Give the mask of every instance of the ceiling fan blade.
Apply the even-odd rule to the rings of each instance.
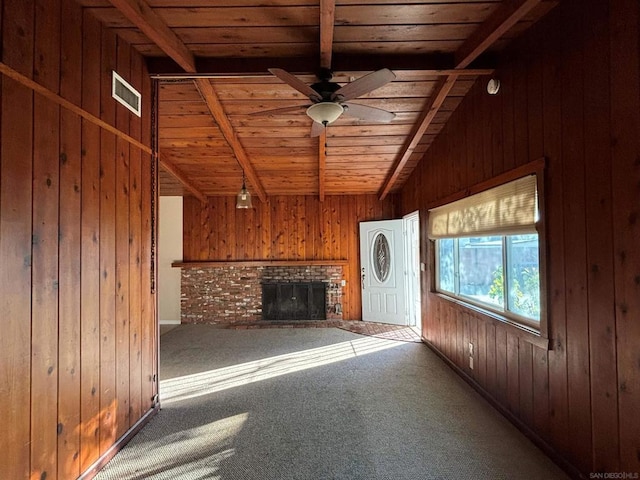
[[[392,81],[396,78],[395,74],[390,70],[385,68],[368,74],[345,85],[332,94],[331,99],[339,101],[347,101],[353,99],[370,92]]]
[[[394,113],[381,109],[364,105],[352,103],[344,103],[342,107],[345,107],[345,114],[362,120],[375,121],[373,122],[390,123],[396,116]]]
[[[295,106],[283,107],[280,108],[260,111],[249,113],[250,116],[255,116],[270,115],[281,114],[290,112],[294,112],[304,110],[305,110],[311,105],[299,105]]]
[[[321,96],[314,90],[308,85],[303,82],[293,75],[289,73],[284,70],[277,68],[273,68],[268,71],[298,91],[302,93],[310,99],[311,101],[316,102],[321,100]]]
[[[312,124],[310,133],[310,137],[312,138],[319,137],[322,133],[326,127],[321,124],[317,122],[313,121]]]

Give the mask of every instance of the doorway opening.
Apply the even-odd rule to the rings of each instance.
[[[159,202],[158,227],[158,317],[160,328],[160,334],[165,333],[181,323],[181,269],[172,267],[172,263],[183,259],[183,198],[178,196],[161,196]]]
[[[420,257],[420,242],[419,219],[419,212],[416,211],[403,217],[404,227],[405,251],[405,269],[406,273],[405,278],[407,310],[408,312],[408,325],[416,329],[420,333],[422,328],[421,321],[421,293],[420,282],[421,278]]]

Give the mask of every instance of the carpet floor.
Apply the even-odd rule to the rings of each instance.
[[[97,480],[136,479],[303,480],[343,479],[348,480],[459,479],[551,480],[567,478],[561,470],[423,344],[361,335],[336,328],[230,330],[201,325],[182,325],[161,336],[161,410],[97,476]]]

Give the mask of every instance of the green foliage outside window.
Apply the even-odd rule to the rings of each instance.
[[[509,291],[511,303],[510,309],[517,313],[530,318],[540,318],[540,288],[539,269],[535,267],[525,267],[511,281]],[[504,275],[502,266],[498,266],[493,273],[493,281],[489,291],[489,296],[498,302],[503,306],[505,289],[504,282]],[[517,277],[522,280],[522,286],[520,281]]]
[[[493,281],[489,290],[489,296],[493,299],[497,301],[500,305],[504,305],[504,279],[503,268],[500,264],[493,273]]]

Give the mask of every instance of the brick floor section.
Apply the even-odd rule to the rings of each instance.
[[[411,342],[421,342],[420,334],[418,330],[412,327],[392,325],[359,321],[357,322],[341,322],[344,324],[339,327],[352,332],[381,338]]]
[[[421,343],[421,339],[419,331],[415,328],[411,327],[359,321],[324,320],[314,321],[266,321],[262,320],[256,322],[239,324],[219,325],[220,328],[224,328],[240,330],[270,328],[327,328],[331,327],[343,329],[358,334],[393,340]]]

